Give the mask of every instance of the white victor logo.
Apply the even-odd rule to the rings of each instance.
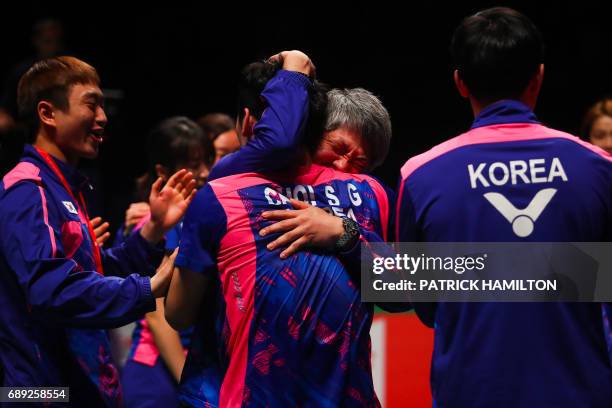
[[[535,222],[551,200],[555,194],[557,190],[552,188],[546,188],[537,193],[527,207],[523,209],[518,209],[511,203],[501,193],[485,193],[484,196],[512,225],[513,231],[518,237],[528,237],[533,231]]]
[[[568,177],[559,158],[555,157],[549,162],[543,158],[524,160],[512,160],[507,163],[502,162],[471,164],[467,165],[471,189],[482,187],[487,188],[494,186],[503,186],[507,185],[549,183],[556,181],[567,182]],[[537,192],[529,204],[524,209],[517,209],[503,194],[496,192],[488,192],[483,195],[501,214],[512,226],[513,232],[519,237],[523,238],[529,236],[534,231],[534,224],[557,192],[556,188],[545,188]]]

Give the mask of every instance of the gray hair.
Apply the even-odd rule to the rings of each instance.
[[[327,116],[324,131],[332,131],[344,127],[355,131],[361,136],[363,143],[367,146],[369,155],[368,160],[370,170],[382,164],[388,154],[392,133],[392,129],[390,117],[386,109],[378,98],[370,92],[362,88],[353,88],[351,89],[333,89],[328,92]]]

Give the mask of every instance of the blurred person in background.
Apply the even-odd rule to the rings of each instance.
[[[171,328],[164,317],[164,298],[158,298],[156,310],[147,314],[137,322],[132,337],[132,345],[125,365],[122,372],[122,379],[124,390],[124,400],[126,408],[143,407],[178,407],[178,386],[192,330],[188,329],[178,332]],[[214,150],[210,141],[199,126],[193,121],[185,117],[172,117],[163,121],[153,129],[148,138],[147,149],[149,168],[148,173],[139,180],[138,194],[142,197],[147,197],[150,182],[160,177],[164,182],[178,169],[187,168],[196,176],[197,188],[203,187],[214,159]],[[171,230],[166,233],[166,252],[171,253],[177,248],[182,227],[182,220]],[[126,224],[136,225],[135,231],[149,216],[149,209],[146,202],[140,202],[147,207],[137,211],[139,216],[132,210],[131,220],[126,220]],[[118,242],[125,238],[120,234]]]
[[[34,49],[34,54],[23,61],[15,65],[10,71],[4,82],[0,99],[0,133],[5,132],[15,126],[18,117],[17,98],[17,85],[19,80],[26,71],[31,67],[33,63],[39,60],[56,56],[64,53],[64,31],[61,22],[55,19],[47,18],[38,21],[32,29],[31,43]]]
[[[203,130],[205,134],[213,143],[215,151],[215,156],[214,163],[217,163],[222,157],[239,149],[241,145],[239,140],[234,121],[228,115],[221,113],[211,113],[203,116],[197,120],[198,123]]]
[[[581,134],[584,139],[612,154],[612,98],[603,98],[591,106],[588,110],[584,118],[581,130]]]
[[[11,67],[3,81],[0,91],[0,175],[6,173],[17,164],[27,138],[25,126],[20,125],[19,121],[17,103],[17,84],[22,75],[38,60],[64,54],[64,31],[61,23],[57,20],[50,18],[44,18],[33,25],[31,36],[31,43],[34,50],[34,54]]]
[[[157,177],[167,178],[172,168],[188,168],[194,175],[198,189],[205,184],[215,159],[215,151],[211,141],[198,126],[194,127],[195,122],[185,117],[173,117],[162,122],[155,128],[149,136],[146,154],[148,158],[149,167],[146,173],[136,180],[136,191],[134,195],[134,201],[126,211],[124,222],[117,233],[115,240],[122,240],[121,236],[127,237],[138,223],[149,214],[149,207],[146,201],[149,191],[149,182]]]

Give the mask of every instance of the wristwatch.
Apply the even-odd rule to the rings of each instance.
[[[360,233],[359,229],[359,225],[353,220],[349,218],[342,218],[344,232],[337,241],[334,246],[335,251],[340,252],[344,252],[349,250],[354,247],[358,240]]]

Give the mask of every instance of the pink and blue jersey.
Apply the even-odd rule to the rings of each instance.
[[[422,241],[437,242],[536,242],[609,241],[612,237],[612,159],[607,153],[570,135],[541,125],[528,107],[516,101],[501,101],[487,107],[476,118],[471,130],[409,160],[402,169],[396,213],[398,240],[406,242]],[[605,328],[601,303],[440,303],[435,305],[414,304],[421,318],[435,327],[435,336],[431,382],[435,406],[442,407],[609,407],[612,400],[612,364],[605,340],[610,330]]]
[[[198,192],[186,216],[176,265],[211,277],[213,292],[205,296],[207,304],[203,306],[181,381],[181,401],[193,406],[330,406],[379,406],[374,392],[371,373],[369,332],[372,320],[373,305],[362,303],[358,280],[336,256],[313,250],[298,253],[283,261],[279,256],[280,250],[270,251],[265,247],[275,236],[260,237],[258,231],[270,223],[260,216],[264,210],[291,208],[287,198],[295,198],[329,210],[335,214],[357,220],[364,230],[385,238],[391,208],[386,190],[371,177],[341,173],[329,168],[312,165],[281,176],[266,176],[250,173],[220,178],[211,182]]]
[[[105,276],[97,271],[86,219],[80,214],[72,198],[89,185],[71,165],[53,159],[69,184],[73,194],[69,194],[48,164],[32,146],[27,146],[19,164],[4,176],[0,185],[0,327],[0,358],[4,371],[4,386],[69,386],[71,405],[114,406],[121,404],[121,391],[116,368],[112,365],[107,333],[101,329],[116,327],[130,322],[145,313],[156,309],[149,278],[141,275],[152,275],[163,254],[162,248],[152,247],[137,233],[120,246],[101,252]]]

